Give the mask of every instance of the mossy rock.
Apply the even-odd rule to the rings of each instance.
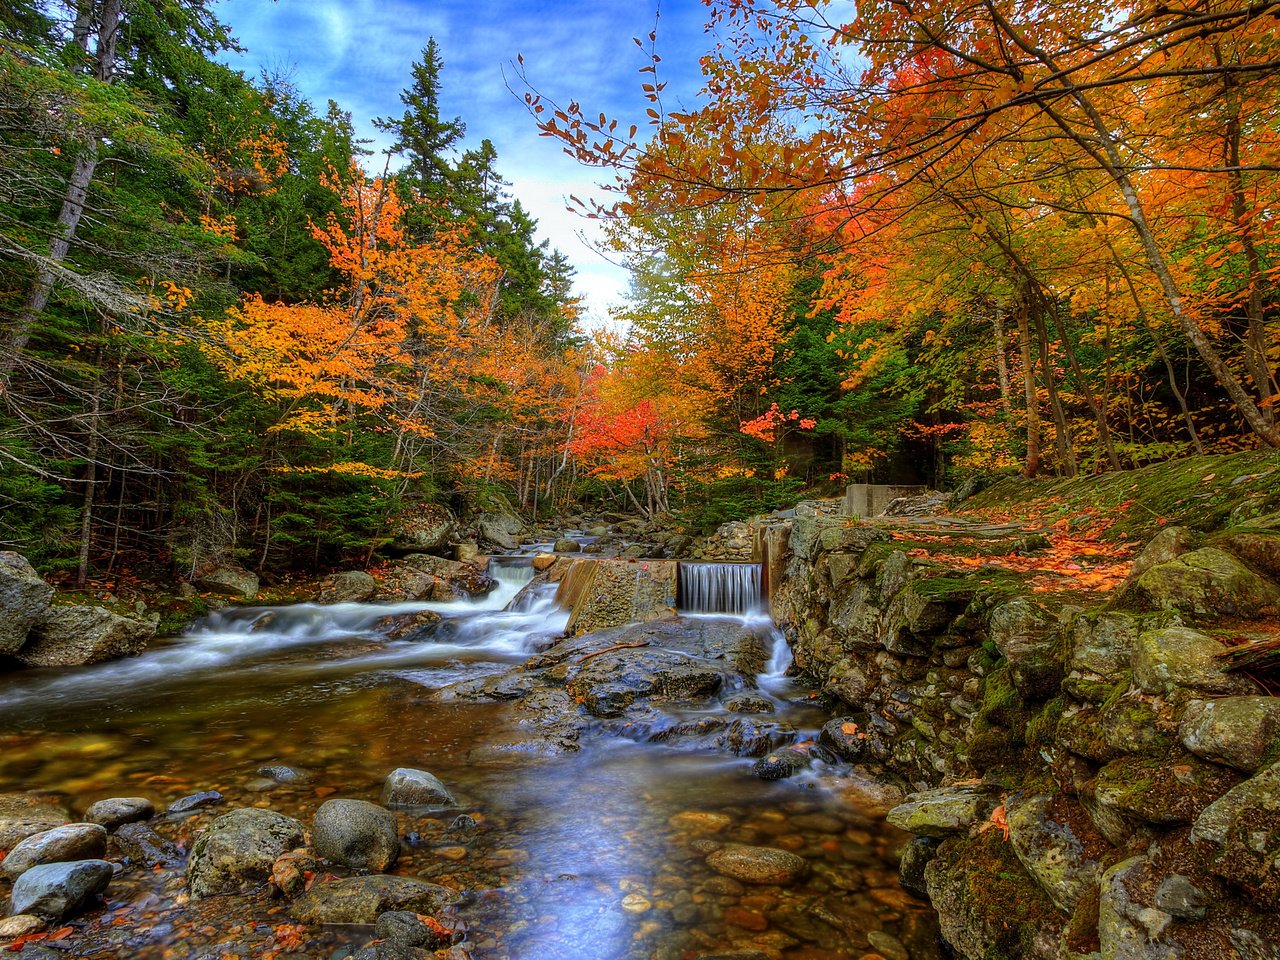
[[[1109,763],[1099,771],[1094,788],[1095,799],[1101,805],[1123,815],[1161,826],[1170,826],[1194,822],[1202,811],[1241,781],[1238,775],[1220,766],[1187,755],[1169,760],[1156,760],[1138,757],[1125,757]]]
[[[1250,619],[1260,619],[1280,612],[1280,586],[1256,573],[1231,554],[1216,547],[1206,547],[1182,555],[1171,561],[1153,566],[1127,584],[1124,591],[1125,598],[1146,609],[1177,610],[1203,617],[1227,615]]]
[[[1027,874],[1010,844],[999,830],[991,829],[971,838],[957,838],[944,842],[925,870],[927,890],[938,915],[943,936],[961,957],[971,960],[1033,956],[1055,956],[1065,919],[1039,885]]]
[[[1112,848],[1096,829],[1083,809],[1073,800],[1060,794],[1021,794],[1012,797],[1005,803],[1011,843],[1020,862],[1055,904],[1067,915],[1073,913],[1082,898],[1097,885]]]
[[[1218,641],[1203,633],[1183,627],[1146,631],[1139,636],[1133,655],[1133,674],[1135,683],[1146,693],[1167,696],[1181,688],[1195,692],[1221,695],[1232,694],[1248,694],[1256,691],[1256,685],[1246,678],[1224,672],[1219,656],[1225,648]]]

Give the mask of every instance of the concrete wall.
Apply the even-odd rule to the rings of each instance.
[[[848,486],[842,507],[842,514],[846,516],[864,517],[873,517],[882,514],[889,502],[900,497],[917,496],[927,492],[928,488],[922,485],[864,484],[853,484]]]

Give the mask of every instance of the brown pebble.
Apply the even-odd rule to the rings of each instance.
[[[724,911],[723,918],[726,923],[751,931],[761,932],[767,929],[768,921],[763,915],[738,907],[730,907]]]
[[[465,859],[469,853],[465,847],[457,846],[449,846],[436,849],[435,853],[444,858],[453,861],[459,861]]]

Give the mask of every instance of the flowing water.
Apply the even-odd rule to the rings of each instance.
[[[768,783],[751,776],[752,759],[611,737],[584,738],[581,751],[557,757],[485,748],[510,739],[520,720],[512,704],[439,700],[435,691],[459,679],[505,671],[555,642],[568,620],[545,590],[526,590],[511,604],[531,574],[526,560],[493,565],[500,587],[484,599],[451,603],[303,605],[222,611],[135,659],[73,670],[17,672],[0,677],[0,792],[52,792],[77,813],[104,796],[147,796],[160,808],[192,791],[219,790],[227,798],[222,808],[153,822],[160,833],[184,846],[219,811],[242,806],[268,807],[305,821],[331,795],[377,801],[384,777],[397,766],[429,769],[449,784],[461,806],[440,815],[398,815],[407,850],[394,871],[468,891],[450,922],[463,936],[452,956],[491,960],[684,960],[739,951],[788,960],[861,958],[873,952],[936,958],[935,929],[927,908],[896,885],[896,850],[903,840],[865,800],[875,788],[837,767],[822,767],[795,780]],[[65,941],[71,956],[156,958],[273,956],[283,918],[280,905],[264,896],[186,902],[180,872],[132,870],[112,881],[106,911]],[[809,878],[790,887],[747,886],[715,873],[704,862],[707,838],[793,850],[811,861]],[[785,673],[790,654],[779,634],[759,687],[798,730],[812,732],[821,718]],[[309,929],[289,956],[339,958],[371,937],[370,928],[327,927]],[[305,783],[280,784],[259,770],[285,764],[305,774]],[[435,614],[440,621],[391,640],[395,627]],[[477,824],[454,824],[464,812]]]

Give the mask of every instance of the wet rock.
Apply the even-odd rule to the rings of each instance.
[[[21,875],[14,883],[11,896],[10,909],[12,914],[33,914],[56,922],[71,917],[94,904],[98,895],[107,889],[113,875],[111,863],[98,859],[71,862],[51,863],[33,867]]]
[[[206,791],[182,797],[170,804],[166,809],[165,814],[186,814],[201,809],[222,804],[225,800],[224,796],[218,791]]]
[[[868,748],[868,733],[854,717],[839,717],[831,720],[824,725],[819,735],[819,743],[841,759],[850,762],[857,762],[864,758]]]
[[[911,956],[906,946],[895,937],[883,931],[874,930],[867,932],[867,938],[872,948],[876,950],[886,960],[911,960]]]
[[[69,812],[54,799],[31,794],[11,793],[0,795],[0,849],[9,849],[25,838],[67,823],[71,819]]]
[[[913,794],[887,813],[887,820],[900,829],[918,835],[941,839],[954,834],[967,832],[972,825],[987,818],[997,805],[993,789],[984,785],[947,787]]]
[[[1280,734],[1280,697],[1238,696],[1205,701],[1194,701],[1186,709],[1179,730],[1179,738],[1189,751],[1205,759],[1228,764],[1247,773],[1255,772],[1274,749]]]
[[[491,591],[497,584],[485,571],[486,564],[481,561],[461,562],[424,554],[412,554],[386,567],[379,588],[379,597],[390,600],[428,600],[447,602],[466,596],[483,596]]]
[[[155,814],[154,804],[147,798],[131,797],[129,798],[110,798],[97,801],[90,805],[85,812],[85,821],[102,825],[109,833],[126,824],[148,820]]]
[[[555,565],[558,559],[554,554],[548,553],[538,553],[533,557],[532,562],[533,569],[537,572],[543,572]]]
[[[101,607],[79,606],[58,606],[51,609],[32,630],[27,644],[14,655],[25,664],[36,666],[67,666],[89,664],[139,654],[155,636],[157,626],[152,622],[121,616]]]
[[[458,894],[446,888],[420,880],[390,875],[372,875],[333,880],[316,884],[290,905],[289,915],[294,919],[307,924],[346,923],[374,924],[380,915],[388,911],[411,911],[415,913],[434,914],[457,901]]]
[[[571,538],[563,537],[554,541],[553,550],[556,553],[578,553],[582,545],[578,541]]]
[[[1224,672],[1218,655],[1225,649],[1218,641],[1200,632],[1181,627],[1147,631],[1139,635],[1133,658],[1134,681],[1145,693],[1167,695],[1180,688],[1211,694],[1246,694],[1255,692],[1255,685],[1245,678]]]
[[[273,864],[280,855],[301,845],[305,836],[301,822],[272,811],[251,808],[232,811],[217,818],[198,835],[192,847],[187,869],[187,881],[194,899],[218,894],[247,892],[268,880]]]
[[[214,568],[200,575],[196,581],[197,586],[203,591],[244,600],[253,600],[257,595],[260,584],[258,576],[242,567],[232,564],[226,564]]]
[[[259,774],[280,784],[291,785],[307,784],[312,782],[313,778],[312,774],[302,769],[286,765],[266,765],[256,769]]]
[[[654,676],[656,692],[664,697],[675,700],[701,700],[713,696],[719,691],[725,680],[724,673],[712,668],[691,665],[671,668],[657,671]]]
[[[319,858],[305,848],[283,854],[274,860],[269,877],[269,883],[288,899],[293,899],[305,892],[308,882],[308,876],[313,877],[323,868]]]
[[[678,564],[670,561],[629,562],[620,560],[575,560],[566,570],[557,592],[557,602],[571,610],[568,631],[571,635],[579,635],[675,616],[678,579]]]
[[[0,864],[0,874],[12,880],[34,867],[43,864],[102,859],[106,852],[107,830],[98,824],[78,823],[64,825],[26,838],[13,847]]]
[[[13,655],[26,642],[29,632],[48,613],[54,592],[53,587],[46,583],[24,557],[12,551],[0,551],[0,654]]]
[[[726,814],[708,811],[686,811],[671,816],[668,821],[669,825],[678,831],[697,834],[717,834],[731,826],[734,820]]]
[[[466,834],[475,832],[478,826],[477,822],[472,816],[465,814],[459,814],[450,824],[449,829],[453,832]]]
[[[1094,796],[1098,804],[1113,811],[1156,825],[1172,825],[1192,822],[1203,810],[1239,782],[1239,776],[1215,764],[1208,764],[1189,756],[1182,759],[1165,760],[1137,757],[1125,757],[1107,764],[1099,771],[1094,789]]]
[[[145,823],[129,823],[118,828],[111,838],[112,847],[123,857],[135,863],[152,867],[157,866],[171,867],[180,864],[183,859],[183,853],[176,845],[162,837]]]
[[[395,815],[384,808],[363,800],[333,799],[322,804],[316,812],[312,825],[312,846],[318,855],[332,862],[356,869],[383,872],[390,868],[399,856],[399,840]]]
[[[408,911],[387,911],[378,916],[375,926],[375,937],[382,942],[377,945],[378,960],[416,960],[422,950],[432,950],[449,944],[451,937],[448,932],[438,924],[427,924],[418,914]]]
[[[1169,562],[1153,566],[1133,581],[1126,593],[1142,604],[1154,609],[1177,610],[1204,616],[1235,616],[1254,619],[1280,611],[1280,587],[1255,573],[1230,554],[1216,547],[1207,547],[1186,553]]]
[[[752,769],[753,775],[764,780],[777,780],[789,778],[802,772],[812,764],[812,757],[803,751],[792,749],[780,749],[772,752],[756,761]]]
[[[0,940],[7,941],[37,933],[46,928],[48,920],[31,914],[20,914],[0,920]]]
[[[807,860],[793,853],[769,847],[761,847],[738,844],[728,844],[708,855],[706,863],[716,872],[742,882],[754,884],[787,885],[805,876],[810,868]]]
[[[921,896],[927,896],[927,887],[925,875],[926,867],[936,854],[940,841],[929,837],[916,837],[904,848],[899,867],[899,881],[902,887]]]
[[[1021,864],[1061,910],[1068,914],[1073,913],[1082,897],[1096,888],[1111,847],[1094,828],[1086,813],[1071,800],[1062,795],[1016,795],[1005,802],[1006,816],[1012,846]]]
[[[317,598],[319,603],[332,603],[363,602],[370,600],[376,594],[378,587],[377,581],[369,574],[361,569],[337,573],[326,581]]]
[[[990,635],[998,650],[1008,661],[1014,686],[1023,696],[1033,700],[1044,700],[1055,693],[1063,674],[1059,650],[1057,619],[1042,607],[1026,598],[1019,598],[998,606],[990,615]]]
[[[774,703],[766,697],[758,694],[742,693],[730,697],[724,700],[722,704],[725,710],[730,713],[757,714],[771,714],[775,712],[776,708]]]
[[[411,613],[395,614],[380,618],[375,627],[390,640],[415,640],[441,622],[443,618],[438,612],[428,610]]]
[[[1154,902],[1156,907],[1176,918],[1192,920],[1201,919],[1206,915],[1210,899],[1209,894],[1194,884],[1185,876],[1175,874],[1166,878],[1157,889]]]
[[[434,775],[428,772],[411,768],[397,768],[386,778],[380,801],[385,806],[393,807],[402,806],[456,806],[456,801],[445,785]]]
[[[508,551],[517,549],[519,545],[519,538],[524,528],[523,522],[512,513],[502,512],[484,513],[476,519],[475,527],[480,539]]]

